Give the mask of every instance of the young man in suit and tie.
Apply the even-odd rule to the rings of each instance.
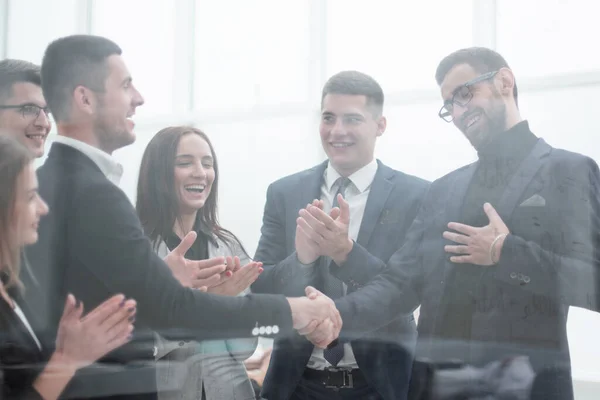
[[[571,376],[566,325],[569,305],[598,310],[598,291],[599,173],[597,163],[588,157],[552,147],[532,133],[527,122],[520,117],[516,79],[503,57],[488,48],[469,48],[454,52],[440,62],[436,74],[444,104],[439,113],[440,118],[455,125],[477,150],[479,160],[433,182],[403,247],[389,259],[386,271],[358,292],[335,301],[347,330],[356,334],[387,322],[399,311],[410,312],[420,305],[419,334],[416,356],[440,362],[458,359],[473,367],[505,367],[516,362],[528,363],[536,373]],[[346,257],[333,258],[336,268],[347,273],[384,267],[382,261],[355,245]],[[476,397],[509,389],[490,381],[472,379],[464,385],[433,385],[433,391],[460,387],[464,395]],[[563,379],[549,398],[572,399],[571,379]],[[326,227],[329,222],[325,214],[314,212]],[[525,391],[532,385],[530,380],[517,386]],[[518,360],[507,358],[515,355],[526,356]],[[382,310],[390,314],[382,319]]]
[[[204,268],[225,264],[223,258],[200,261],[185,260],[184,255],[195,239],[195,234],[190,234],[163,260],[156,255],[144,232],[131,202],[117,185],[123,169],[111,155],[113,151],[133,143],[135,138],[132,116],[143,101],[121,56],[121,50],[113,41],[97,36],[75,35],[58,39],[49,45],[44,55],[41,71],[43,92],[57,124],[58,135],[43,166],[38,169],[39,193],[49,205],[50,213],[39,222],[39,242],[26,250],[34,273],[42,285],[38,291],[27,291],[28,299],[44,318],[41,322],[48,333],[43,345],[53,349],[58,319],[67,293],[73,293],[89,310],[114,293],[122,293],[137,300],[136,334],[130,345],[108,356],[105,361],[112,363],[112,368],[96,368],[75,378],[66,393],[76,397],[155,398],[156,393],[152,331],[156,331],[169,338],[198,339],[249,337],[263,331],[286,335],[299,328],[308,333],[312,321],[322,322],[330,328],[325,341],[333,341],[342,325],[333,303],[322,297],[311,300],[305,297],[289,299],[279,295],[254,295],[242,297],[221,297],[181,286],[169,269],[190,274],[190,279],[199,279]]]
[[[312,168],[281,179],[270,185],[267,195],[261,236],[255,258],[264,264],[264,271],[252,287],[253,292],[300,295],[308,284],[317,287],[326,295],[335,299],[357,290],[380,272],[382,268],[364,269],[355,272],[334,274],[330,269],[331,257],[349,251],[353,243],[379,259],[382,266],[400,246],[429,184],[421,179],[393,170],[374,158],[375,140],[385,132],[386,122],[383,112],[384,94],[378,83],[368,75],[354,71],[343,71],[330,78],[322,90],[320,136],[328,160]],[[264,382],[262,396],[267,399],[401,399],[406,395],[412,352],[416,334],[414,316],[409,312],[397,317],[392,323],[356,341],[340,340],[336,345],[324,350],[316,347],[301,336],[283,338],[275,341],[269,369]],[[333,222],[338,228],[336,239],[326,248],[320,248],[302,233],[305,227],[295,224],[300,213],[305,213],[308,203],[310,208],[317,208],[334,217]]]
[[[14,137],[23,144],[37,157],[43,156],[45,142],[51,128],[51,122],[48,108],[42,92],[40,72],[40,67],[27,61],[12,59],[0,60],[0,134],[6,134]]]

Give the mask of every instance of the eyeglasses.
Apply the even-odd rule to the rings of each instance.
[[[23,118],[28,119],[37,119],[42,111],[43,111],[47,119],[51,120],[50,110],[47,106],[43,108],[31,103],[16,105],[0,105],[0,109],[14,109],[18,110],[21,114]]]
[[[453,113],[454,104],[464,107],[470,102],[473,96],[470,87],[476,84],[493,78],[499,71],[492,71],[479,76],[465,83],[454,90],[452,98],[446,101],[439,111],[438,116],[445,121],[449,123],[453,121],[452,111]]]

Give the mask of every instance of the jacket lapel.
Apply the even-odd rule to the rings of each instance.
[[[496,210],[505,223],[509,219],[517,205],[517,203],[543,164],[542,160],[544,156],[550,153],[553,148],[540,138],[529,155],[525,159],[517,171],[509,182],[501,198]]]
[[[393,171],[378,160],[378,168],[372,183],[366,205],[357,240],[357,243],[366,248],[377,223],[380,219],[381,214],[393,187],[392,179],[394,175]]]

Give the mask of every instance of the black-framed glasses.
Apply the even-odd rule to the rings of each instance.
[[[25,103],[27,104],[13,105],[0,105],[0,109],[15,109],[19,111],[24,119],[37,119],[42,111],[44,112],[47,119],[49,120],[51,119],[49,107],[41,107],[35,104],[31,103]]]
[[[453,121],[452,111],[453,113],[454,104],[464,107],[469,103],[473,96],[470,87],[476,84],[493,78],[498,72],[498,70],[483,74],[467,82],[455,89],[451,99],[446,101],[440,110],[438,114],[440,118],[449,123]]]

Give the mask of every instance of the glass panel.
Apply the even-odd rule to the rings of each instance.
[[[437,65],[442,58],[459,48],[473,45],[472,28],[473,2],[469,0],[459,0],[450,2],[432,1],[401,1],[375,0],[368,2],[357,0],[329,0],[327,14],[327,72],[328,76],[347,69],[358,70],[373,76],[382,86],[386,92],[413,89],[438,89],[434,77]]]
[[[317,121],[308,116],[293,116],[249,121],[225,121],[214,123],[201,123],[197,126],[208,135],[214,146],[220,166],[219,208],[223,225],[240,237],[250,254],[254,254],[259,238],[267,188],[270,183],[285,176],[313,166],[322,161]]]
[[[497,5],[497,49],[520,77],[526,76],[537,77],[553,74],[575,72],[600,68],[600,52],[596,51],[597,39],[600,35],[600,25],[597,21],[597,3],[589,0],[549,0],[543,2],[543,7],[537,0],[498,0]]]
[[[63,36],[77,33],[77,0],[54,0],[50,1],[36,0],[13,0],[9,2],[8,9],[9,14],[7,34],[7,57],[21,59],[40,64],[45,50],[50,41]]]
[[[428,180],[434,180],[476,159],[476,152],[458,129],[451,123],[447,123],[440,119],[437,114],[441,103],[441,97],[439,102],[432,102],[410,105],[387,106],[383,111],[387,118],[387,127],[383,136],[379,138],[376,150],[376,156],[391,167]]]
[[[251,108],[258,105],[276,105],[286,102],[305,102],[308,97],[308,79],[311,62],[309,52],[310,30],[309,21],[310,1],[257,0],[253,1],[237,0],[198,1],[196,19],[195,101],[197,109],[212,109]]]
[[[175,12],[172,2],[160,0],[103,0],[94,2],[93,33],[114,40],[123,50],[123,57],[131,72],[136,86],[144,96],[145,105],[139,108],[138,115],[163,114],[171,112],[173,108],[173,101],[174,69],[175,25]],[[143,19],[133,17],[143,12]]]

